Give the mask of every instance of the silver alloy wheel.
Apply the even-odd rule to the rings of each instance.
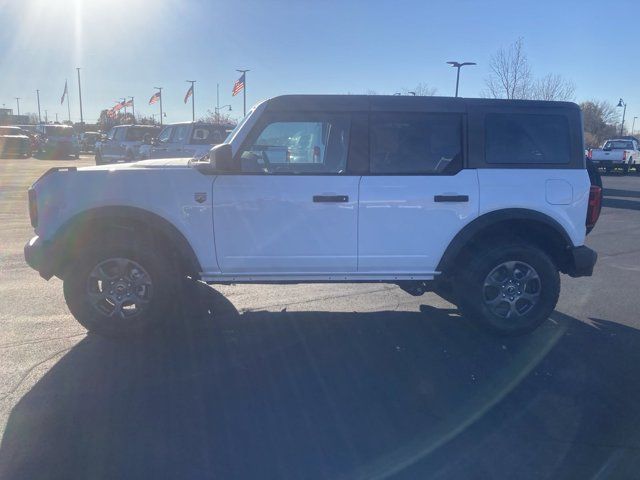
[[[539,301],[541,290],[541,284],[539,276],[535,269],[526,263],[519,261],[507,261],[494,268],[485,278],[482,291],[484,303],[494,315],[507,319],[513,319],[526,315]]]
[[[153,293],[153,287],[151,278],[144,268],[135,261],[124,258],[109,258],[96,265],[91,271],[87,280],[87,295],[90,303],[101,314],[109,317],[124,318],[131,318],[139,315],[146,309]]]

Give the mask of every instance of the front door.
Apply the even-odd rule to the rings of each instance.
[[[357,229],[358,185],[360,177],[347,175],[346,168],[349,140],[349,116],[342,114],[268,114],[256,125],[245,143],[235,155],[242,172],[238,174],[218,175],[213,184],[214,228],[218,263],[222,272],[263,278],[269,275],[291,277],[301,273],[306,278],[314,274],[321,276],[334,273],[357,272]]]
[[[447,246],[462,227],[478,216],[479,204],[478,180],[476,170],[463,170],[463,115],[455,113],[374,113],[370,114],[370,175],[363,176],[360,186],[359,221],[359,273],[399,274],[427,278],[434,272]]]

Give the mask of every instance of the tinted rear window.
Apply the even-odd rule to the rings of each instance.
[[[227,135],[227,131],[223,126],[209,125],[198,125],[194,127],[191,140],[191,144],[208,145],[219,144],[223,142]]]
[[[370,116],[370,139],[371,173],[408,174],[441,174],[456,173],[462,166],[462,118],[460,114],[376,113]]]
[[[151,138],[155,137],[160,129],[148,128],[133,127],[128,129],[126,136],[128,141],[141,141],[145,139],[145,135]]]
[[[569,124],[567,118],[561,115],[529,114],[497,114],[487,114],[485,121],[485,150],[486,162],[490,164],[567,164],[571,161]]]

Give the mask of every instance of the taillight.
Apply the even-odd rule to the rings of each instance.
[[[37,196],[35,189],[31,188],[28,191],[28,197],[29,213],[31,224],[36,229],[38,222]]]
[[[602,201],[602,188],[593,184],[590,188],[588,206],[586,221],[586,226],[588,230],[591,230],[595,225],[598,220],[601,211]]]
[[[627,153],[626,149],[624,152],[623,150],[623,154],[622,159],[624,161],[626,161]]]
[[[587,155],[590,160],[592,159],[592,149],[590,149],[592,148],[588,149],[588,153]]]

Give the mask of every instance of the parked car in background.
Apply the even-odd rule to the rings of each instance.
[[[97,165],[122,162],[130,162],[139,159],[139,147],[145,143],[150,144],[156,137],[162,128],[150,125],[120,125],[112,128],[102,140],[95,146],[95,160]]]
[[[186,158],[142,161],[128,165],[51,169],[29,189],[29,212],[36,235],[25,246],[25,260],[45,278],[60,276],[69,310],[90,331],[110,336],[138,335],[172,320],[187,278],[218,284],[338,282],[388,282],[416,296],[432,291],[459,307],[462,314],[486,329],[505,336],[529,333],[549,317],[559,299],[561,271],[573,277],[591,276],[598,255],[584,244],[586,235],[598,219],[602,188],[592,184],[585,165],[581,110],[575,103],[401,96],[288,95],[270,99],[255,107],[232,134],[200,161]]]
[[[40,152],[42,147],[43,141],[44,140],[41,135],[38,131],[38,125],[16,125],[22,129],[25,134],[30,138],[31,144],[32,152]]]
[[[38,125],[38,130],[44,138],[42,146],[42,151],[45,156],[57,158],[62,157],[74,156],[75,158],[79,158],[80,152],[80,147],[77,136],[72,126],[57,124]]]
[[[101,137],[101,133],[97,132],[84,132],[79,135],[80,150],[84,152],[95,152],[96,143]]]
[[[222,143],[233,128],[233,125],[227,124],[212,124],[200,122],[185,122],[168,125],[161,131],[153,145],[149,150],[148,157],[152,159],[161,158],[180,158],[184,157],[193,158],[199,158],[207,154],[213,146]]]
[[[636,170],[640,164],[640,147],[637,140],[631,137],[625,138],[618,138],[606,140],[601,149],[589,149],[587,156],[596,167],[602,168],[609,173],[616,168],[621,168],[624,174],[628,173],[630,167],[635,166]]]
[[[9,156],[9,155],[30,157],[32,153],[31,140],[21,128],[14,126],[0,126],[0,155],[5,156]]]

